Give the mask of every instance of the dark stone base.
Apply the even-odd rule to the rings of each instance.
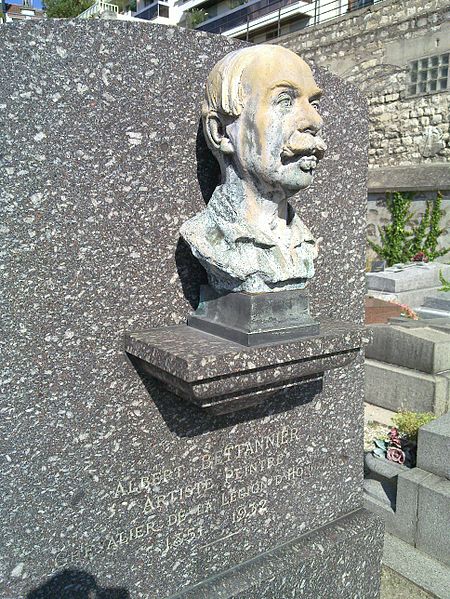
[[[306,599],[377,599],[379,595],[380,573],[383,544],[383,523],[380,519],[364,509],[360,509],[296,539],[267,552],[232,569],[171,597],[171,599],[263,599],[299,598]]]
[[[319,333],[319,323],[312,318],[309,313],[309,299],[306,290],[297,290],[268,293],[247,293],[237,292],[219,296],[208,286],[203,286],[201,290],[200,303],[194,315],[188,316],[188,326],[225,338],[245,346],[251,346],[294,339],[301,337],[314,335]]]

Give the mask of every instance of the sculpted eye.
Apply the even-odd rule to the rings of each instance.
[[[277,100],[277,104],[283,107],[288,107],[292,106],[292,98],[290,94],[286,93],[282,93],[278,96]]]
[[[313,106],[317,112],[320,112],[320,104],[319,100],[314,100],[310,102],[311,106]]]

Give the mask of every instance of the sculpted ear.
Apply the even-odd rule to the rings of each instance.
[[[227,135],[225,123],[221,119],[219,115],[215,113],[210,113],[205,120],[205,134],[207,137],[210,144],[217,150],[225,154],[234,154],[234,147],[231,141]]]

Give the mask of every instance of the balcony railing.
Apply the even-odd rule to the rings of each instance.
[[[119,8],[117,5],[106,2],[102,0],[97,0],[96,2],[83,12],[79,14],[77,18],[85,19],[92,18],[104,13],[110,12],[119,14]]]
[[[244,6],[240,9],[224,16],[213,20],[202,23],[195,29],[205,31],[211,33],[223,33],[248,22],[267,15],[272,14],[287,6],[299,4],[299,0],[261,0],[248,6]],[[313,0],[305,0],[310,2]]]
[[[270,30],[272,39],[281,35],[281,24],[290,18],[304,17],[300,28],[308,27],[322,23],[356,10],[370,6],[384,0],[303,0],[308,2],[309,6],[302,5],[301,14],[299,10],[299,0],[259,0],[261,1],[244,6],[240,9],[221,17],[214,17],[199,24],[195,29],[213,33],[226,33],[239,26],[246,24],[244,31],[238,33],[239,37],[245,35],[247,40],[250,39],[250,30]],[[257,27],[253,24],[258,19]]]
[[[155,2],[146,7],[139,12],[134,15],[141,19],[147,20],[151,20],[155,19],[159,17],[169,18],[169,4],[160,2]]]

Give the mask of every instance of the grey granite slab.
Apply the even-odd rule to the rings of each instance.
[[[409,264],[389,267],[385,271],[377,273],[367,273],[367,282],[369,290],[375,290],[392,293],[435,287],[440,285],[439,273],[442,272],[445,278],[450,274],[450,265],[446,265],[441,263],[413,263]]]
[[[392,411],[398,412],[404,410],[418,412],[432,412],[439,417],[449,411],[450,401],[450,384],[448,371],[435,374],[430,374],[409,368],[401,367],[376,360],[367,359],[365,364],[366,368],[366,401],[370,403]]]
[[[362,507],[363,357],[325,374],[321,389],[306,387],[292,396],[284,391],[260,405],[231,415],[213,416],[177,398],[153,378],[141,377],[123,350],[124,332],[181,325],[195,308],[204,274],[178,237],[179,226],[203,207],[217,182],[215,166],[199,130],[199,112],[205,78],[214,63],[241,42],[222,37],[146,23],[49,19],[3,25],[0,40],[1,55],[13,57],[14,67],[1,70],[1,184],[3,205],[1,258],[3,267],[2,406],[0,449],[5,458],[2,470],[2,596],[15,599],[56,587],[62,579],[84,588],[114,590],[135,599],[165,598]],[[313,187],[292,202],[316,238],[324,238],[309,291],[312,317],[363,324],[367,143],[366,103],[354,87],[317,68],[314,73],[325,94],[322,105],[328,154],[321,163]],[[340,562],[337,554],[322,566],[317,560],[318,576],[324,576]]]
[[[373,340],[366,348],[366,356],[371,359],[427,373],[436,373],[450,369],[450,332],[441,331],[433,328],[424,326],[408,327],[395,324],[383,325],[372,326]]]
[[[419,430],[418,439],[417,466],[423,470],[427,471],[443,478],[450,480],[450,412],[423,426]]]
[[[304,599],[349,599],[349,588],[353,599],[377,599],[379,595],[379,584],[380,568],[379,555],[383,545],[383,527],[379,519],[362,508],[354,512],[300,537],[266,552],[257,558],[244,563],[235,571],[224,572],[207,581],[171,598],[172,599],[208,599],[212,597],[223,599],[279,599],[283,597],[300,597]]]
[[[450,312],[450,292],[442,291],[438,291],[432,295],[425,297],[425,302],[424,300],[423,306],[428,308],[432,308],[446,312]]]

